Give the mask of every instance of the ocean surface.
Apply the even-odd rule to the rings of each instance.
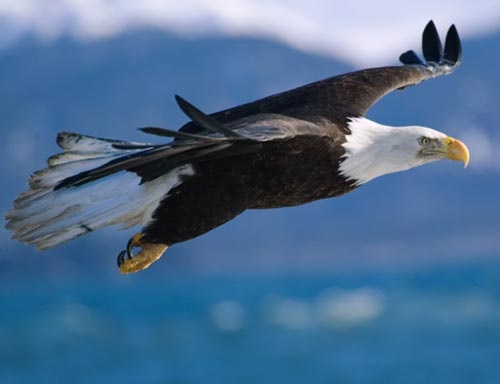
[[[410,271],[324,274],[320,276],[211,277],[203,276],[184,276],[144,279],[114,278],[76,279],[61,281],[38,278],[3,282],[0,291],[0,383],[354,383],[500,383],[500,262],[486,262],[472,265],[428,267]]]

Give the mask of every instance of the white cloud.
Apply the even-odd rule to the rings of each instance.
[[[500,155],[496,150],[500,144],[500,138],[496,137],[492,137],[480,126],[471,125],[462,131],[461,136],[466,143],[473,157],[471,157],[471,167],[474,169],[500,171]]]
[[[358,65],[378,64],[398,55],[402,48],[419,47],[420,30],[431,17],[437,22],[439,28],[444,29],[451,23],[456,23],[462,35],[467,36],[490,32],[500,27],[500,3],[489,0],[462,1],[446,0],[439,1],[399,2],[389,0],[367,1],[289,0],[285,2],[274,0],[141,0],[0,0],[0,21],[4,46],[26,32],[33,32],[43,39],[50,40],[66,34],[83,39],[98,39],[113,36],[132,28],[154,27],[184,35],[225,34],[267,37],[281,41],[300,49],[338,57]]]

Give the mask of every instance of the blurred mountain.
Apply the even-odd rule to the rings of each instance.
[[[496,153],[500,140],[500,75],[494,63],[500,55],[500,36],[491,36],[464,42],[464,63],[453,76],[441,78],[389,95],[371,110],[368,117],[390,125],[427,125],[462,139],[471,147],[471,167],[465,171],[456,163],[443,162],[374,180],[352,194],[295,208],[247,212],[232,222],[196,240],[175,246],[148,274],[168,271],[275,271],[292,272],[330,268],[397,268],[432,262],[443,262],[500,256],[500,176],[500,158]],[[44,166],[47,157],[58,151],[54,139],[57,132],[64,130],[127,140],[154,141],[158,138],[143,135],[134,128],[144,126],[178,127],[187,120],[174,103],[173,96],[177,92],[205,111],[212,112],[354,69],[331,58],[307,54],[270,41],[247,38],[219,38],[185,39],[155,31],[136,31],[109,40],[82,42],[65,38],[49,44],[29,37],[0,53],[0,122],[3,134],[0,165],[3,181],[0,205],[2,212],[7,211],[16,195],[25,189],[25,180],[31,172]],[[96,268],[115,274],[115,257],[125,245],[132,231],[103,230],[41,254],[28,247],[9,240],[10,234],[3,228],[0,238],[0,258],[4,266],[0,276],[16,274],[22,267],[60,276],[88,267],[92,274]]]

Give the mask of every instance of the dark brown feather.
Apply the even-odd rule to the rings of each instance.
[[[320,119],[327,119],[336,124],[344,127],[344,132],[349,133],[344,126],[348,118],[364,116],[371,106],[388,93],[408,86],[417,84],[424,80],[452,72],[461,64],[461,46],[459,37],[454,24],[448,29],[444,51],[433,22],[430,21],[424,30],[422,44],[425,57],[429,62],[422,62],[412,50],[401,55],[400,60],[406,65],[400,66],[390,66],[366,69],[332,77],[235,107],[211,114],[211,116],[221,123],[229,123],[248,116],[266,113],[279,114],[316,123]],[[189,122],[179,130],[194,133],[204,130],[194,122]]]
[[[345,125],[347,118],[363,116],[373,104],[386,94],[396,89],[417,83],[429,77],[429,73],[424,67],[404,66],[396,66],[367,69],[333,77],[261,99],[253,102],[215,113],[212,116],[219,121],[225,123],[231,122],[251,115],[267,113],[280,114],[313,122],[321,118],[325,118],[339,125]],[[201,131],[197,125],[191,122],[182,127],[181,131],[193,133]]]
[[[189,177],[168,193],[154,213],[152,222],[144,229],[147,241],[172,244],[196,237],[230,220],[247,209],[261,209],[300,205],[316,200],[341,195],[355,188],[354,184],[338,173],[339,160],[344,152],[340,145],[333,145],[333,138],[313,136],[303,136],[299,138],[262,143],[259,151],[255,153],[239,155],[236,161],[229,161],[225,158],[219,158],[204,162],[194,163],[195,175]],[[313,163],[304,161],[304,158],[314,159]]]

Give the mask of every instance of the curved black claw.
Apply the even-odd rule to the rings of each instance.
[[[126,260],[130,260],[134,257],[133,250],[136,247],[140,247],[140,244],[138,243],[137,236],[140,234],[136,234],[130,238],[128,242],[125,250],[121,251],[117,258],[117,263],[118,267],[120,267],[124,264]]]
[[[126,258],[128,259],[132,258],[131,257],[127,250],[124,250],[120,252],[117,258],[117,263],[118,267],[121,267],[124,263]]]
[[[134,242],[134,237],[131,237],[128,242],[126,248],[126,252],[128,256],[129,259],[133,257],[133,253],[132,252],[135,245]]]
[[[126,249],[120,252],[117,259],[118,266],[121,273],[126,274],[133,273],[149,267],[154,262],[160,258],[168,247],[167,245],[159,243],[147,243],[141,241],[144,235],[142,233],[138,233],[131,238],[127,245]],[[135,254],[132,252],[134,248],[140,248],[140,251]]]

